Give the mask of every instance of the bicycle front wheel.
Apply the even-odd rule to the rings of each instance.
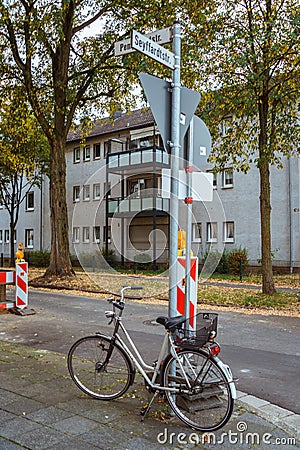
[[[126,392],[133,381],[134,375],[134,370],[131,361],[123,349],[114,343],[111,350],[111,339],[104,336],[99,336],[95,335],[82,338],[73,344],[68,354],[68,369],[72,379],[80,389],[91,397],[102,400],[110,400],[115,399],[121,396]],[[108,359],[108,352],[112,350],[110,357]]]
[[[163,373],[164,386],[174,388],[174,391],[165,391],[166,397],[172,409],[178,418],[190,427],[200,431],[213,431],[222,427],[229,419],[232,413],[234,403],[226,376],[213,359],[210,358],[204,351],[198,350],[183,350],[178,353],[178,360],[172,356],[166,363]]]

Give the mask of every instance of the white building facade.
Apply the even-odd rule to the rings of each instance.
[[[169,167],[169,154],[164,148],[150,111],[139,110],[129,114],[120,114],[112,124],[109,120],[97,121],[88,136],[84,138],[75,133],[69,135],[66,152],[67,172],[67,197],[69,220],[70,251],[83,265],[95,264],[100,254],[106,256],[110,253],[123,264],[132,264],[136,262],[168,265],[169,227],[169,199],[162,196],[162,169]],[[214,202],[193,202],[192,246],[194,253],[201,258],[209,249],[221,251],[225,248],[229,250],[240,247],[247,249],[250,264],[258,266],[261,256],[259,196],[259,171],[254,165],[247,175],[236,171],[229,167],[214,177]],[[271,168],[271,216],[273,265],[289,271],[300,271],[300,156],[283,160],[283,169]],[[16,244],[22,240],[26,250],[50,250],[49,195],[49,182],[45,176],[41,188],[33,187],[22,205],[15,238]],[[0,254],[9,257],[9,216],[4,207],[0,204]],[[180,200],[179,228],[186,228],[186,215],[184,202]]]

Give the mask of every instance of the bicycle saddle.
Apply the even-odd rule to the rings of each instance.
[[[185,321],[185,318],[182,316],[178,316],[169,318],[165,316],[159,316],[156,320],[157,323],[164,325],[164,326],[167,330],[171,330],[176,328],[180,325]]]

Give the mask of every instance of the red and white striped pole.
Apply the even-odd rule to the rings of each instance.
[[[189,274],[190,278],[190,293],[188,301],[188,308],[187,308],[189,319],[189,330],[195,330],[196,325],[194,316],[198,313],[196,312],[197,306],[197,295],[198,273],[198,257],[190,257],[190,270]],[[182,256],[177,258],[177,274],[178,278],[177,285],[177,297],[176,308],[179,315],[185,315],[185,293],[186,260],[186,256],[182,257]]]
[[[17,262],[16,265],[16,297],[15,306],[18,308],[23,309],[27,307],[28,305],[28,263],[26,262]]]
[[[14,284],[15,282],[15,271],[8,271],[4,270],[0,272],[0,309],[10,309],[14,307],[16,305],[12,302],[7,302],[6,299],[6,284]]]
[[[15,283],[15,271],[13,270],[6,271],[4,270],[5,271],[0,271],[0,284],[10,284]]]

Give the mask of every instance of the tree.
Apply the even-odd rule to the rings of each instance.
[[[272,295],[275,291],[272,269],[271,244],[271,236],[270,165],[274,164],[280,167],[282,155],[290,156],[299,150],[299,93],[300,71],[300,12],[298,0],[223,0],[209,3],[197,1],[198,9],[187,11],[189,57],[186,65],[193,63],[194,73],[196,64],[197,79],[187,71],[186,77],[189,82],[201,88],[203,95],[201,103],[201,114],[208,123],[214,138],[214,149],[211,161],[221,168],[232,163],[237,169],[247,172],[253,163],[257,166],[260,176],[260,209],[263,292]],[[226,135],[222,137],[220,133],[220,125],[223,121],[226,125]]]
[[[51,253],[49,266],[45,275],[55,275],[74,276],[69,251],[68,224],[65,181],[66,177],[65,146],[67,135],[77,111],[95,105],[99,111],[108,110],[123,99],[123,105],[128,102],[134,71],[129,67],[124,68],[120,60],[113,56],[114,41],[121,39],[120,35],[128,37],[131,28],[141,29],[146,26],[150,31],[154,24],[166,23],[166,16],[170,25],[174,18],[170,11],[170,2],[155,0],[149,5],[136,0],[71,0],[51,1],[29,0],[0,0],[0,24],[3,61],[2,71],[23,81],[31,107],[48,140],[51,151],[50,168]],[[94,36],[88,37],[83,33],[89,26],[98,23],[98,29]]]
[[[18,86],[10,86],[10,93],[6,92],[6,96],[0,102],[0,195],[1,201],[8,212],[10,219],[10,266],[14,266],[14,256],[15,250],[14,243],[14,239],[16,227],[19,217],[19,210],[22,203],[33,186],[39,184],[41,175],[45,169],[48,158],[48,147],[47,142],[24,96],[24,90]]]

